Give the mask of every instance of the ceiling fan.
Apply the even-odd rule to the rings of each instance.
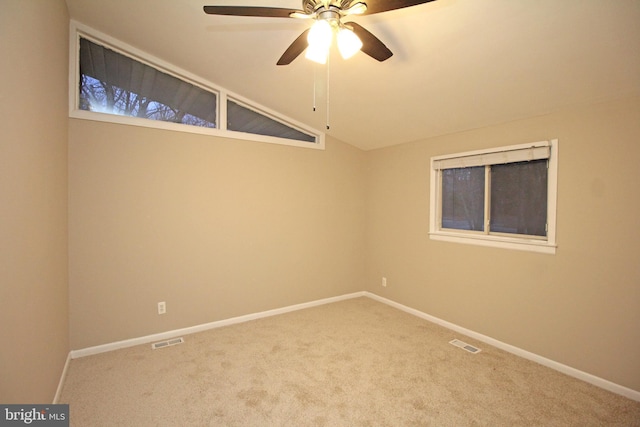
[[[287,49],[278,61],[277,65],[288,65],[306,49],[306,57],[316,62],[326,63],[330,46],[335,32],[339,50],[343,58],[347,58],[360,51],[381,62],[391,57],[393,53],[377,37],[355,22],[341,22],[341,18],[357,15],[369,15],[414,6],[435,0],[302,0],[302,10],[268,7],[238,6],[204,6],[204,12],[208,14],[257,17],[311,19],[315,21],[313,25],[302,33]]]

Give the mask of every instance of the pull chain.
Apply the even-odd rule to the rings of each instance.
[[[330,128],[329,120],[330,104],[330,54],[328,54],[327,58],[326,71],[327,69],[326,84],[326,129],[329,130]]]
[[[326,65],[326,129],[328,130],[330,129],[329,118],[330,101],[329,97],[330,81],[330,69],[329,65],[330,61],[328,55]],[[316,104],[317,96],[317,83],[318,85],[317,71],[318,65],[314,65],[313,100],[313,113],[317,110]]]
[[[313,87],[313,110],[315,113],[316,109],[316,100],[317,80],[317,65],[314,64],[313,67],[314,72]]]

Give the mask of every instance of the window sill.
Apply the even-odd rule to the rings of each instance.
[[[243,140],[293,146],[298,147],[325,150],[324,138],[320,135],[318,142],[308,142],[270,136],[225,130],[214,128],[209,128],[176,123],[145,119],[141,118],[74,109],[70,109],[69,118],[71,118],[103,122],[165,130],[190,133]]]
[[[451,232],[438,231],[429,233],[431,240],[445,241],[450,242],[483,246],[534,252],[548,254],[556,254],[557,245],[546,241],[537,240],[517,239],[499,236],[483,235],[474,235]]]

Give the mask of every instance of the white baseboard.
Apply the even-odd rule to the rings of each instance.
[[[71,351],[69,356],[73,359],[97,354],[124,348],[165,340],[179,336],[186,335],[235,324],[272,316],[344,300],[365,296],[365,291],[358,292],[314,301],[261,312],[236,317],[194,326],[126,340]]]
[[[537,363],[604,389],[636,401],[640,401],[640,392],[623,386],[552,360],[508,344],[462,327],[412,308],[403,305],[372,293],[364,291],[364,295],[370,298],[431,322],[452,330],[523,358]]]
[[[54,404],[58,404],[59,403],[59,399],[66,379],[67,373],[71,358],[71,351],[67,356],[59,382],[54,398],[52,403]]]
[[[449,329],[523,358],[537,363],[612,392],[626,397],[636,401],[640,401],[640,392],[620,385],[604,379],[519,348],[436,317],[388,299],[366,291],[353,293],[251,314],[231,318],[194,326],[136,338],[106,344],[72,351],[69,353],[54,400],[57,403],[66,375],[69,360],[129,347],[155,342],[208,330],[290,312],[363,296],[370,298]]]

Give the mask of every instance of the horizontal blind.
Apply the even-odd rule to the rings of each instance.
[[[212,124],[216,123],[217,94],[156,69],[137,60],[81,37],[80,42],[80,75],[86,75],[106,84],[115,86],[125,92],[127,96],[136,95],[144,98],[148,102],[157,102],[176,110],[176,116],[190,114]]]
[[[510,163],[535,160],[546,159],[550,157],[550,144],[546,141],[527,146],[518,146],[511,149],[502,149],[495,151],[490,151],[461,154],[463,155],[434,159],[433,162],[433,169],[438,170],[471,167]]]

